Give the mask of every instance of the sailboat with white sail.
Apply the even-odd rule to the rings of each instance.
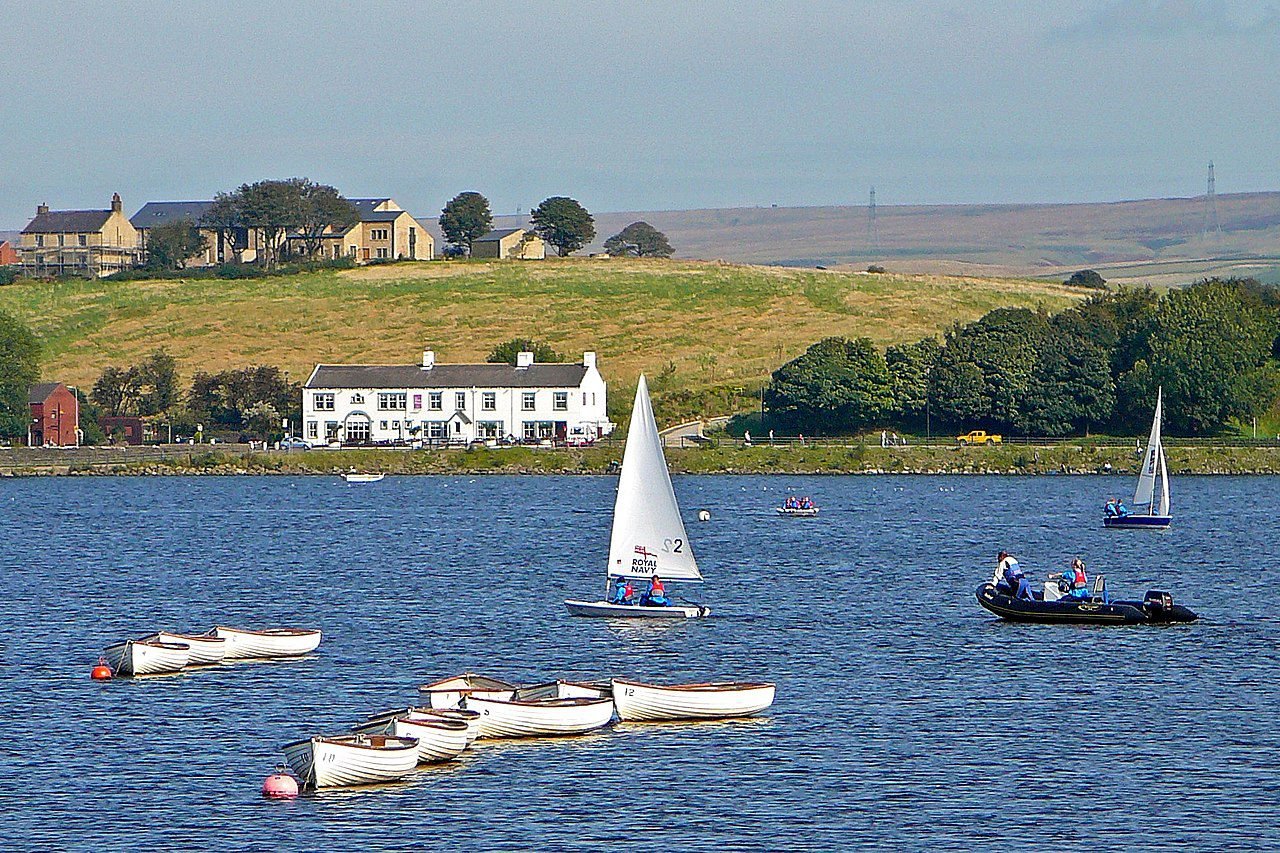
[[[1103,520],[1105,527],[1121,529],[1167,529],[1171,522],[1169,480],[1166,459],[1161,437],[1162,417],[1162,389],[1159,388],[1151,431],[1135,493],[1133,511],[1127,510],[1121,504],[1109,503]]]
[[[625,587],[629,581],[658,578],[662,581],[703,581],[680,514],[667,466],[644,375],[639,380],[626,442],[615,504],[606,578],[606,600],[593,601],[565,600],[566,607],[574,616],[629,618],[689,618],[709,615],[710,609],[700,605],[665,604],[659,605],[641,604],[633,597],[628,601],[618,594],[608,596],[608,587],[616,583]]]

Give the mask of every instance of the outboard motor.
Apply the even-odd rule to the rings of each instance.
[[[1158,620],[1168,618],[1173,608],[1173,599],[1170,593],[1156,590],[1148,590],[1144,596],[1143,609],[1154,619]]]

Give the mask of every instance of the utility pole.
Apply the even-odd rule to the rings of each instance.
[[[867,247],[876,260],[880,254],[877,218],[876,189],[872,186],[869,193],[869,201],[867,217]]]

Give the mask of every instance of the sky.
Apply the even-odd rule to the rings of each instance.
[[[1216,161],[1218,193],[1280,190],[1280,0],[1026,0],[1022,2],[651,0],[495,4],[475,2],[169,2],[0,0],[0,229],[22,227],[42,201],[57,209],[102,208],[118,190],[130,214],[148,200],[197,200],[257,179],[303,176],[336,186],[349,197],[391,196],[421,218],[433,218],[450,196],[467,189],[485,193],[496,213],[526,212],[548,195],[569,195],[596,211],[864,204],[874,184],[879,205],[1099,201],[1203,194],[1208,161]]]

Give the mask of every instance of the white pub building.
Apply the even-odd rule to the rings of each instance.
[[[606,415],[606,385],[596,366],[596,353],[585,351],[581,363],[535,363],[533,352],[520,352],[516,364],[437,364],[434,351],[427,350],[420,365],[317,365],[303,387],[303,438],[310,446],[386,444],[434,445],[469,444],[474,441],[589,441],[610,433],[614,426]]]

